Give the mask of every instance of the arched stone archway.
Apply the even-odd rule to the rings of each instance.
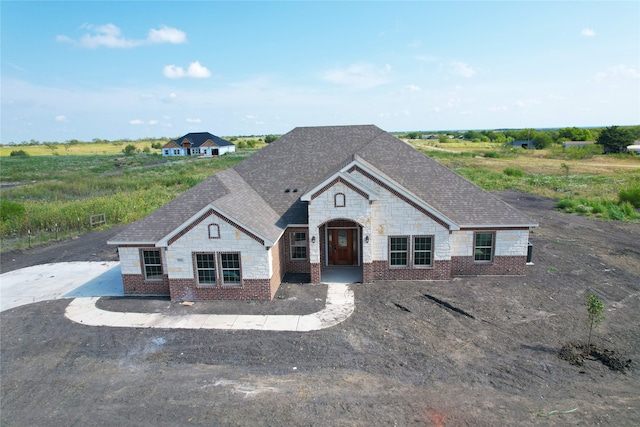
[[[330,282],[351,283],[362,282],[363,251],[364,245],[363,226],[357,222],[346,218],[330,219],[318,227],[319,242],[317,242],[320,255],[320,261],[315,278],[312,267],[312,282]]]

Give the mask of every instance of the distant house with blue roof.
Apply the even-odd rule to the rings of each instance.
[[[189,133],[177,139],[168,142],[162,149],[163,156],[220,156],[228,152],[235,152],[235,145],[232,143],[208,132],[199,132],[195,133]]]

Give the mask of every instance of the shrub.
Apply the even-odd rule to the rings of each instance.
[[[624,189],[620,190],[618,197],[620,203],[626,202],[630,204],[636,208],[640,208],[640,186],[634,188]]]
[[[577,204],[574,200],[570,199],[562,199],[558,201],[557,206],[560,209],[564,210],[568,210],[573,209],[576,205]]]
[[[493,151],[489,152],[485,152],[484,154],[484,157],[491,158],[500,158],[504,157],[503,155],[497,152]]]
[[[265,135],[264,141],[265,143],[270,144],[270,143],[275,141],[278,137],[274,135],[267,135],[266,137]]]
[[[136,148],[135,145],[131,144],[129,144],[121,151],[126,155],[131,155],[135,153],[136,152]]]
[[[521,170],[516,168],[508,167],[504,169],[503,173],[508,176],[518,177],[522,177],[524,174],[525,173]]]
[[[150,147],[144,147],[143,150],[144,153],[150,153],[151,151]]]
[[[12,150],[10,154],[11,157],[25,157],[29,156],[29,154],[23,150]]]
[[[4,199],[0,200],[0,219],[4,221],[13,218],[22,218],[25,214],[25,207],[21,204]]]

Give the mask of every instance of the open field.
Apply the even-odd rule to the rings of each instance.
[[[196,158],[164,158],[159,155],[140,154],[133,156],[92,155],[37,156],[3,158],[0,174],[3,213],[0,222],[0,235],[2,239],[2,250],[19,248],[85,232],[90,229],[89,215],[105,213],[107,226],[126,224],[143,217],[212,174],[234,165],[250,155],[251,150],[239,150],[238,152],[215,158],[200,159]],[[22,210],[18,209],[15,204],[21,206]]]
[[[139,153],[128,157],[120,153],[102,153],[117,147],[112,143],[90,143],[73,145],[67,151],[60,147],[55,155],[45,145],[1,147],[0,194],[2,201],[2,218],[0,222],[1,251],[18,249],[89,231],[89,215],[105,213],[107,227],[126,224],[143,217],[213,173],[234,165],[265,145],[259,138],[255,138],[256,149],[239,149],[236,153],[213,159],[183,158],[165,158],[157,153]],[[559,200],[566,210],[612,219],[638,220],[639,215],[631,205],[618,205],[619,190],[640,188],[640,157],[628,155],[599,155],[592,148],[563,150],[558,148],[543,150],[506,149],[495,143],[453,141],[445,143],[410,139],[410,144],[489,191],[512,189]],[[23,149],[31,155],[7,157],[11,150]],[[251,138],[239,138],[235,141],[245,143]],[[139,150],[147,143],[139,142]]]
[[[640,301],[640,224],[617,221],[607,223],[556,211],[554,200],[511,191],[495,194],[541,224],[532,234],[534,262],[521,277],[463,277],[441,282],[384,282],[354,285],[356,311],[345,322],[328,329],[308,333],[265,331],[226,331],[91,327],[71,322],[63,316],[68,300],[41,302],[1,312],[0,422],[3,426],[46,425],[125,425],[148,426],[203,425],[460,426],[545,426],[590,425],[637,426],[640,415],[640,311],[636,310]],[[112,311],[235,313],[272,314],[297,303],[315,305],[319,286],[283,284],[273,302],[198,302],[190,308],[165,300],[142,298],[102,299],[99,306]],[[103,231],[85,234],[76,240],[60,242],[10,255],[2,254],[2,265],[24,265],[60,261],[95,261],[97,255],[115,256],[113,248],[107,248]],[[627,367],[614,371],[598,360],[587,360],[579,367],[559,358],[557,353],[567,341],[584,342],[587,334],[585,296],[593,292],[605,303],[605,319],[594,333],[593,343],[614,353]],[[451,305],[458,312],[434,301],[434,297]]]

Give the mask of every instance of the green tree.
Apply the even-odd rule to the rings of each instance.
[[[634,140],[634,136],[629,129],[623,128],[616,126],[611,126],[602,130],[596,142],[602,145],[605,153],[619,153],[626,152],[626,147],[633,144]]]
[[[533,135],[532,140],[534,145],[536,149],[543,149],[548,147],[552,145],[553,141],[551,137],[547,133],[541,132],[534,132]]]
[[[136,150],[136,149],[135,145],[131,144],[129,144],[121,151],[126,155],[131,155],[135,154]]]
[[[470,131],[466,131],[463,135],[466,140],[475,142],[480,141],[481,141],[482,134],[480,132],[472,130],[468,130]]]
[[[58,148],[57,144],[49,142],[44,142],[43,145],[49,149],[50,149],[52,153]]]
[[[421,138],[420,137],[420,133],[418,132],[410,132],[406,134],[406,138],[413,140]]]
[[[65,149],[68,153],[72,147],[80,144],[80,141],[76,140],[77,139],[73,139],[66,142]]]
[[[270,144],[270,143],[275,141],[278,137],[274,135],[267,135],[266,137],[265,135],[264,141],[265,143]]]
[[[446,134],[440,134],[439,133],[438,138],[439,143],[444,143],[448,142],[448,138]]]
[[[562,138],[563,140],[576,141],[589,141],[593,139],[591,132],[587,129],[583,129],[574,127],[568,128],[563,128],[558,131],[558,138]]]
[[[590,294],[587,298],[587,305],[588,317],[589,331],[587,347],[587,352],[590,352],[590,348],[592,332],[593,330],[604,318],[602,315],[604,311],[604,304],[596,295]]]

